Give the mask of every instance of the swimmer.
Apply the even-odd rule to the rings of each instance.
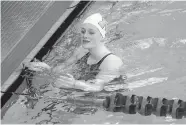
[[[105,45],[104,39],[106,34],[106,22],[100,13],[95,13],[86,18],[82,23],[81,28],[81,46],[75,50],[72,56],[62,64],[55,67],[54,68],[46,66],[45,67],[53,72],[58,73],[62,72],[65,67],[67,67],[72,64],[75,63],[80,66],[80,70],[78,73],[72,74],[66,74],[69,76],[61,76],[57,79],[56,79],[54,83],[56,87],[61,88],[70,88],[81,89],[79,90],[94,92],[103,90],[105,85],[106,85],[111,81],[116,78],[120,77],[119,69],[121,68],[123,64],[122,59],[112,53]],[[109,73],[113,73],[110,76]]]

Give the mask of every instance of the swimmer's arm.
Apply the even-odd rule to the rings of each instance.
[[[118,76],[120,75],[113,74],[115,75],[103,74],[105,72],[101,72],[97,75],[96,79],[87,81],[86,82],[84,81],[76,80],[73,85],[73,88],[80,89],[85,91],[96,92],[101,91],[103,90],[105,85],[107,84],[112,80]]]
[[[104,81],[99,79],[94,79],[96,80],[87,81],[87,82],[79,80],[76,80],[74,84],[74,88],[76,89],[80,89],[84,91],[95,92],[97,92],[103,90],[104,84],[105,82]]]
[[[71,88],[83,90],[83,91],[96,92],[103,90],[105,85],[109,83],[110,81],[119,76],[119,75],[116,74],[117,71],[115,70],[111,72],[113,73],[111,74],[107,71],[108,72],[104,71],[100,71],[98,75],[97,74],[96,79],[92,80],[84,81],[80,80],[76,80],[69,74],[68,73],[68,77],[64,76],[60,76],[60,78],[55,82],[55,86],[61,88]]]
[[[116,60],[118,61],[114,60],[110,60],[105,62],[103,67],[101,67],[101,70],[96,77],[96,79],[87,81],[75,80],[74,80],[73,76],[69,77],[69,78],[61,76],[62,77],[61,80],[59,80],[60,83],[56,85],[58,85],[61,86],[62,89],[64,86],[64,85],[68,88],[71,88],[78,89],[86,91],[90,91],[94,92],[103,90],[105,85],[109,83],[110,81],[119,76],[120,76],[119,70],[123,63],[121,62],[123,61]],[[62,86],[61,85],[61,83],[64,83]]]
[[[109,67],[109,70],[107,67],[107,70],[101,70],[97,76],[96,75],[96,79],[87,81],[88,82],[76,80],[74,84],[74,87],[78,89],[80,89],[86,91],[96,92],[97,91],[101,91],[103,90],[105,85],[106,85],[112,80],[115,78],[120,76],[119,68],[124,64],[122,62],[118,62],[118,65],[113,65]]]

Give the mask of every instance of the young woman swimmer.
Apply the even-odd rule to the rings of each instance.
[[[93,91],[91,92],[99,91],[103,90],[105,85],[106,85],[111,81],[116,78],[122,78],[119,72],[119,70],[123,64],[122,60],[117,56],[112,53],[105,45],[103,41],[105,37],[106,33],[106,22],[103,18],[100,13],[95,13],[85,19],[81,26],[81,47],[75,50],[72,56],[62,64],[52,68],[44,64],[43,69],[46,69],[51,71],[55,73],[59,73],[63,71],[64,68],[73,63],[76,63],[77,67],[80,67],[76,70],[67,76],[62,75],[54,81],[55,86],[59,88],[71,88],[80,89],[84,91]]]

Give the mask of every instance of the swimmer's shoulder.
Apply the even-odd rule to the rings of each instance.
[[[110,55],[106,58],[105,58],[100,67],[100,69],[103,69],[116,70],[122,67],[123,63],[122,59],[119,57],[113,54]]]

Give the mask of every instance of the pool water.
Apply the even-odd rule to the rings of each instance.
[[[92,13],[99,12],[105,17],[108,22],[106,44],[111,51],[123,59],[124,65],[122,69],[128,78],[126,81],[131,91],[126,91],[122,94],[132,94],[155,97],[164,97],[168,99],[177,98],[184,100],[186,100],[186,32],[185,24],[186,20],[186,2],[163,1],[159,2],[150,2],[144,1],[138,2],[132,1],[120,1],[114,4],[114,2],[96,2],[79,18],[71,26],[65,36],[61,37],[57,42],[56,46],[50,54],[46,56],[43,60],[50,65],[55,65],[62,62],[70,56],[75,48],[79,45],[78,29],[79,25],[84,18]],[[48,123],[80,124],[84,123],[89,124],[123,124],[127,123],[129,124],[138,123],[144,124],[146,123],[151,124],[155,123],[168,124],[174,124],[172,123],[182,124],[186,123],[186,118],[178,120],[170,117],[158,117],[154,115],[148,116],[143,116],[138,114],[132,115],[121,113],[108,112],[100,108],[96,108],[92,106],[85,113],[77,114],[74,109],[78,110],[77,105],[59,102],[53,102],[44,98],[40,99],[35,105],[34,109],[28,109],[24,104],[25,96],[20,96],[18,100],[6,113],[2,120],[2,123],[27,123],[31,124]],[[49,85],[46,89],[51,91],[49,91],[44,94],[59,98],[68,94],[75,95],[79,93],[74,91],[60,90]],[[43,83],[45,83],[45,80],[40,79]],[[35,83],[41,83],[36,80]]]

